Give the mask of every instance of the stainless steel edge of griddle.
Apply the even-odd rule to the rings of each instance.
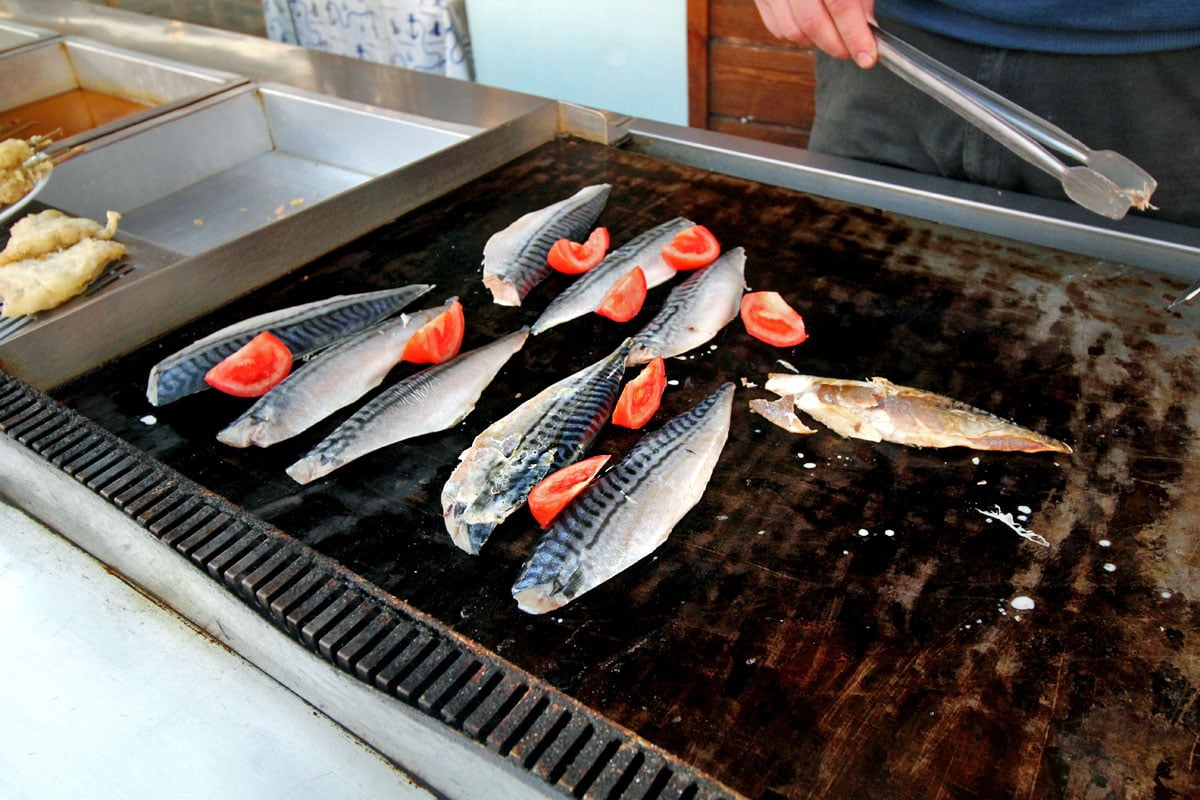
[[[22,507],[268,673],[375,748],[448,797],[585,797],[701,800],[738,797],[730,789],[552,687],[197,484],[15,378],[0,373],[0,496],[20,495]],[[295,659],[296,644],[311,657]]]
[[[1024,195],[885,166],[692,128],[687,128],[639,118],[629,122],[626,148],[687,165],[961,228],[1152,270],[1190,280],[1200,279],[1200,229],[1134,216],[1115,221],[1099,218],[1068,202]]]

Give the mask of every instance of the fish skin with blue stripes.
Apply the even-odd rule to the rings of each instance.
[[[338,410],[350,404],[381,383],[390,371],[401,361],[406,344],[420,328],[451,307],[456,298],[450,298],[443,306],[425,309],[393,319],[341,341],[317,355],[300,369],[293,372],[254,403],[251,407],[217,435],[218,441],[234,447],[266,447],[297,435]]]
[[[164,358],[152,367],[149,375],[147,397],[152,406],[161,406],[207,388],[204,377],[208,370],[263,331],[270,331],[287,345],[295,360],[300,360],[340,339],[359,333],[402,309],[434,288],[432,284],[413,284],[384,290],[336,296],[255,316],[225,327]]]
[[[522,329],[405,378],[378,395],[348,418],[286,471],[297,483],[306,484],[331,472],[360,457],[395,443],[455,426],[470,414],[482,393],[513,355],[521,349],[529,335],[528,328]]]
[[[585,273],[553,299],[532,327],[531,331],[535,336],[558,325],[595,311],[611,287],[634,267],[642,267],[648,289],[658,286],[672,279],[678,273],[663,260],[662,250],[676,235],[694,225],[690,220],[678,217],[645,231],[609,253],[597,266]]]
[[[609,418],[617,400],[631,342],[627,339],[609,356],[547,387],[480,433],[459,458],[459,463],[445,484],[441,497],[445,524],[455,545],[469,554],[477,554],[497,527],[526,501],[530,490],[548,474],[582,458]]]
[[[538,542],[511,589],[521,611],[542,615],[566,604],[648,556],[666,541],[674,527],[701,499],[729,436],[735,385],[727,382],[699,403],[640,440],[623,460],[603,473],[564,509]]]
[[[519,307],[526,296],[553,271],[547,260],[550,249],[557,240],[564,238],[582,242],[590,232],[607,202],[611,189],[611,184],[596,184],[582,189],[568,198],[522,216],[506,228],[492,235],[486,243],[483,252],[483,283],[491,291],[495,303],[506,306]]]
[[[672,290],[656,316],[635,335],[628,363],[632,365],[646,363],[658,356],[666,358],[683,354],[710,341],[730,322],[738,316],[744,285],[745,254],[743,248],[737,247],[722,254],[711,264],[695,272]]]

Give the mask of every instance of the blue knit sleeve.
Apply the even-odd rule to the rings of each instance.
[[[878,17],[895,19],[925,30],[974,43],[1012,49],[1078,54],[1122,54],[1170,50],[1200,46],[1200,0],[1090,0],[1084,3],[1077,0],[876,0],[875,10]]]

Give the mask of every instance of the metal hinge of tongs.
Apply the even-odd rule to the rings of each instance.
[[[1157,186],[1157,180],[1126,157],[1110,150],[1095,151],[1058,127],[936,60],[892,34],[873,25],[881,64],[910,84],[925,92],[982,130],[1021,158],[1058,179],[1069,198],[1086,209],[1110,219],[1122,219],[1131,207],[1143,210],[1152,207],[1148,200]],[[1047,147],[1080,163],[1068,166],[1051,154]]]

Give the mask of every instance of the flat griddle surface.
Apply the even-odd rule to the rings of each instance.
[[[1200,792],[1193,756],[1200,735],[1195,600],[1197,593],[1197,313],[1161,310],[1181,287],[1177,280],[739,180],[580,141],[558,140],[59,391],[56,398],[176,469],[749,797],[1183,797]],[[516,309],[495,306],[478,278],[485,239],[519,216],[602,180],[614,185],[602,219],[616,244],[679,213],[709,226],[726,246],[745,245],[749,288],[779,290],[804,314],[812,338],[796,348],[776,349],[749,338],[737,320],[700,352],[668,362],[669,387],[653,429],[727,380],[739,382],[731,435],[705,496],[655,555],[556,613],[536,618],[517,611],[509,589],[538,532],[524,509],[497,531],[479,558],[453,548],[441,522],[439,493],[459,454],[480,430],[546,385],[607,354],[654,314],[672,285],[653,289],[644,314],[627,326],[585,317],[529,340],[459,427],[376,452],[305,488],[292,483],[283,469],[350,413],[349,408],[291,443],[245,451],[224,447],[213,436],[248,404],[210,391],[155,410],[144,399],[147,372],[158,359],[218,327],[262,311],[336,294],[417,282],[437,283],[428,305],[458,294],[466,308],[468,349],[531,322],[569,279],[553,277]],[[954,397],[1071,443],[1073,456],[920,449],[843,439],[825,430],[801,438],[745,411],[770,371],[785,371],[781,358],[804,372],[857,379],[877,375]],[[592,450],[623,455],[638,435],[609,428]],[[999,510],[1050,541],[1042,547],[980,512]],[[1036,607],[1021,611],[1010,602],[1024,595]],[[405,364],[387,382],[415,370]]]

